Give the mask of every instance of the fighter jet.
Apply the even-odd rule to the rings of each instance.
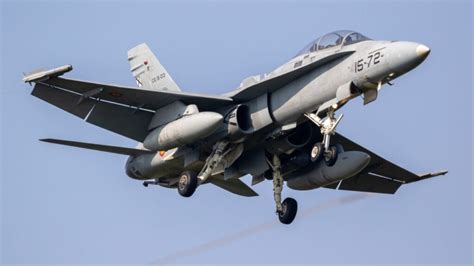
[[[257,196],[256,192],[239,178],[248,175],[252,177],[252,186],[267,180],[272,180],[276,213],[281,223],[290,224],[297,214],[297,201],[291,198],[281,199],[283,185],[295,190],[310,190],[320,188],[394,194],[400,186],[447,173],[443,171],[416,175],[335,132],[344,115],[335,115],[348,101],[361,97],[364,105],[375,101],[381,88],[421,64],[431,52],[424,44],[402,41],[376,41],[354,31],[337,31],[325,35],[311,42],[287,62],[268,73],[247,78],[233,91],[220,95],[208,95],[183,92],[145,43],[128,50],[128,62],[138,87],[129,87],[60,77],[73,69],[71,65],[24,75],[23,81],[34,85],[32,95],[60,108],[88,122],[139,142],[135,148],[130,148],[55,139],[41,139],[42,141],[129,156],[125,167],[128,177],[142,181],[144,186],[157,185],[168,188],[176,188],[181,196],[190,198],[201,185],[212,184],[230,192],[243,196]]]

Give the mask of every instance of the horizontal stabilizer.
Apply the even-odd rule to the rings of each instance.
[[[40,139],[40,141],[57,144],[75,147],[93,150],[112,153],[124,155],[135,156],[143,154],[148,154],[154,152],[147,150],[143,150],[131,148],[112,146],[108,145],[96,144],[81,142],[72,141],[55,139]]]

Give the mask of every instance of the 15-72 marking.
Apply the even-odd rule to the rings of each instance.
[[[365,58],[360,59],[355,62],[355,71],[356,73],[364,70],[364,68],[368,68],[379,63],[380,63],[380,58],[383,57],[383,53],[382,55],[380,51],[377,51],[377,52],[370,54],[364,59]]]

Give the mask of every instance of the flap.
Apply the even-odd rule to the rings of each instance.
[[[368,173],[363,173],[342,181],[338,188],[340,190],[345,190],[366,192],[370,192],[390,194],[394,194],[397,190],[403,183],[396,181],[387,179]]]

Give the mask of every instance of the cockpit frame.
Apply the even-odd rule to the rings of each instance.
[[[295,57],[305,54],[330,49],[340,49],[344,46],[349,45],[360,42],[369,40],[371,39],[357,32],[348,30],[342,30],[338,31],[331,32],[320,37],[311,42],[302,49]]]

